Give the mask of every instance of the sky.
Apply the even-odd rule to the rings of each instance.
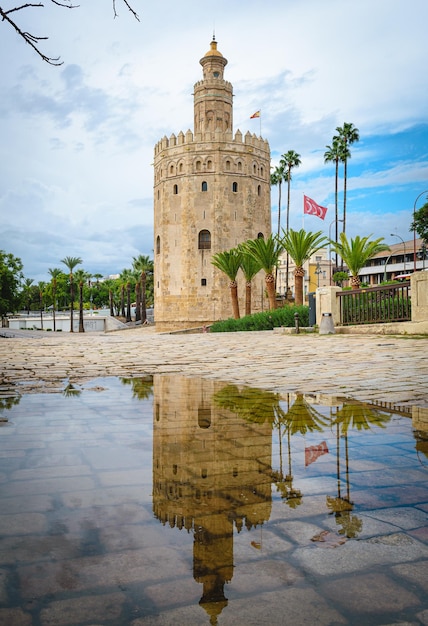
[[[13,15],[23,30],[49,38],[40,42],[40,49],[50,57],[60,56],[63,64],[57,68],[43,62],[6,22],[0,22],[0,248],[22,259],[25,277],[49,281],[48,268],[67,269],[60,261],[67,256],[82,257],[82,268],[93,274],[112,275],[132,266],[133,258],[141,254],[153,257],[153,147],[163,137],[193,129],[193,84],[202,79],[201,57],[209,50],[213,32],[227,63],[224,77],[234,86],[234,130],[259,134],[269,141],[273,168],[284,153],[292,149],[300,155],[301,165],[292,172],[289,226],[334,235],[334,164],[324,164],[324,154],[338,127],[349,121],[359,130],[360,141],[352,146],[348,166],[347,235],[382,237],[390,244],[413,239],[410,226],[415,206],[420,209],[428,194],[428,49],[426,45],[427,0],[216,0],[215,4],[192,0],[153,2],[146,0],[129,0],[141,19],[136,21],[121,0],[116,0],[117,18],[109,0],[81,0],[79,8],[63,9],[45,0],[45,8],[30,7]],[[303,194],[328,208],[325,220],[303,214]],[[277,231],[278,189],[272,187],[272,229]],[[23,3],[0,0],[3,11]],[[261,120],[249,117],[261,109]],[[286,191],[283,186],[282,226]]]

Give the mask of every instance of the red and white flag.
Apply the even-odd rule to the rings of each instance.
[[[259,110],[254,113],[254,114],[250,116],[250,119],[259,118],[260,118],[261,114],[261,111]]]
[[[304,214],[314,215],[324,220],[325,216],[327,212],[327,208],[319,205],[314,201],[310,198],[304,195]]]
[[[329,452],[326,441],[324,441],[318,445],[313,446],[305,447],[305,466],[307,466],[314,462],[321,456]]]

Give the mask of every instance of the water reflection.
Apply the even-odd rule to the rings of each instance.
[[[12,623],[2,608],[11,608],[23,623],[65,623],[170,624],[281,624],[285,614],[291,623],[393,623],[396,598],[406,595],[411,577],[412,591],[408,613],[399,613],[404,622],[415,623],[426,599],[426,588],[418,590],[428,558],[426,529],[428,409],[400,412],[398,407],[378,406],[323,394],[281,394],[208,380],[175,376],[140,376],[128,379],[99,379],[78,385],[65,381],[63,393],[28,394],[3,403],[0,418],[10,419],[0,431],[0,573],[5,581],[0,594],[0,623]],[[384,607],[371,621],[366,619],[367,592],[377,597],[371,608]]]
[[[326,496],[326,511],[334,515],[340,536],[350,539],[358,537],[363,525],[362,518],[354,515],[349,476],[349,451],[348,438],[351,431],[369,431],[377,427],[384,428],[392,416],[385,411],[343,398],[330,398],[330,406],[318,405],[317,396],[290,393],[284,397],[276,393],[231,385],[221,386],[215,381],[204,381],[165,376],[155,377],[154,388],[153,477],[153,512],[164,525],[193,532],[193,578],[204,586],[200,603],[208,613],[213,625],[227,603],[223,586],[232,580],[234,567],[233,532],[260,527],[269,520],[272,504],[272,484],[286,504],[293,510],[303,503],[303,492],[294,485],[292,438],[299,436],[304,438],[313,433],[334,432],[336,437],[336,464],[337,494]],[[319,444],[305,447],[305,467],[329,452],[326,440]],[[276,439],[279,445],[278,466],[273,466],[273,443]],[[313,541],[327,541],[325,531],[314,537]],[[283,465],[284,444],[286,444],[287,470]],[[344,542],[338,539],[329,543],[334,547]],[[261,547],[258,542],[252,541],[253,547]]]

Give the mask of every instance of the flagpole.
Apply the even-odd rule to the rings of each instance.
[[[262,112],[260,108],[259,124],[260,132],[260,139],[262,135],[261,120],[262,122]]]

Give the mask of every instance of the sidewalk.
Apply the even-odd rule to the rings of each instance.
[[[350,396],[362,401],[386,401],[392,404],[428,406],[428,384],[427,339],[376,335],[288,335],[268,331],[241,333],[226,333],[175,335],[156,333],[154,327],[141,327],[107,334],[25,333],[24,337],[0,338],[0,390],[18,383],[20,392],[62,389],[66,379],[76,382],[103,376],[133,377],[143,374],[178,373],[193,377],[201,377],[248,385],[283,393],[293,391],[305,393],[323,393]]]

